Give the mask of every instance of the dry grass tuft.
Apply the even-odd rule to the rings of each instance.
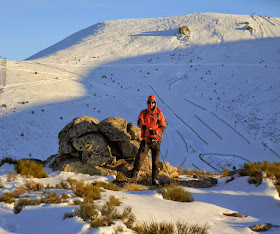
[[[144,185],[131,183],[125,183],[123,187],[123,190],[128,191],[138,191],[147,190],[150,188]]]
[[[162,194],[163,198],[169,200],[181,202],[193,202],[194,200],[194,199],[191,193],[187,191],[183,188],[178,186],[177,184],[173,183],[174,184],[166,185],[165,187],[158,189],[158,193]]]
[[[85,197],[89,197],[93,199],[94,200],[100,199],[101,197],[100,189],[98,186],[94,186],[94,185],[90,183],[86,183],[82,180],[80,181],[75,179],[67,178],[67,180],[69,183],[72,190],[76,196]]]
[[[189,227],[187,223],[183,223],[179,221],[178,221],[175,226],[173,223],[163,222],[159,222],[151,221],[149,222],[142,222],[135,225],[132,229],[138,234],[148,233],[151,234],[159,234],[157,233],[164,234],[206,234],[208,229],[211,227],[207,225],[205,225],[202,227],[197,224],[191,225]]]
[[[31,191],[42,191],[44,189],[44,185],[41,183],[36,183],[35,181],[31,180],[29,181],[27,181],[24,185],[26,189],[26,190]]]
[[[42,164],[39,164],[32,161],[26,160],[27,161],[19,160],[15,166],[15,169],[17,173],[21,175],[26,177],[43,178],[48,177],[46,173]]]
[[[110,182],[103,182],[99,181],[92,184],[99,187],[103,187],[105,189],[114,191],[118,191],[121,189],[114,184]]]

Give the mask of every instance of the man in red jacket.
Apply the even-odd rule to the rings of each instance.
[[[148,150],[151,149],[152,155],[152,185],[159,185],[158,181],[159,173],[159,161],[160,147],[162,134],[166,127],[166,124],[164,116],[160,109],[157,108],[156,100],[155,96],[149,96],[147,102],[147,109],[141,111],[137,121],[138,125],[141,130],[141,137],[142,139],[139,150],[134,163],[134,168],[128,173],[128,177],[133,181],[137,180],[137,177],[144,160],[148,153]]]

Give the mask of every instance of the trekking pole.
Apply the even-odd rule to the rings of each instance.
[[[168,173],[169,177],[169,181],[171,184],[171,177],[168,169],[166,165],[166,163],[162,154],[159,146],[157,142],[156,144],[157,146],[160,154],[164,163],[164,165]]]

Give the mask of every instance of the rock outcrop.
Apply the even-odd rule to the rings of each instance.
[[[127,121],[118,117],[112,117],[99,121],[93,117],[87,116],[82,116],[72,120],[72,122],[66,125],[58,134],[59,142],[59,149],[58,154],[49,165],[53,170],[67,171],[92,175],[116,175],[120,172],[126,173],[128,170],[132,169],[134,160],[139,150],[141,139],[141,130],[132,123],[127,123]],[[160,175],[163,177],[174,178],[178,176],[177,168],[172,166],[167,162],[160,162]],[[152,165],[151,159],[148,157],[141,169],[140,175],[148,175],[150,176]]]

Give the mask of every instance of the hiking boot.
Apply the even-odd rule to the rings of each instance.
[[[160,185],[158,180],[154,179],[152,181],[152,185],[155,186],[159,187],[158,186]]]

